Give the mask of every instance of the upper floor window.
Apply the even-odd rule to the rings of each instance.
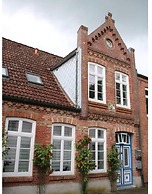
[[[95,163],[96,165],[95,170],[94,168],[93,172],[106,172],[106,131],[105,129],[97,128],[90,128],[89,131],[89,136],[91,139],[92,140],[90,145],[89,146],[91,150],[92,154],[92,159]]]
[[[101,66],[102,65],[98,65],[94,63],[89,63],[89,85],[88,83],[89,87],[89,100],[93,100],[94,101],[106,103],[106,99],[105,82],[105,67]]]
[[[4,77],[8,77],[8,71],[7,67],[2,67],[2,76]]]
[[[116,92],[116,104],[119,106],[127,108],[130,108],[129,91],[129,83],[128,76],[126,74],[119,72],[115,72],[115,76]]]
[[[145,92],[146,104],[146,112],[148,116],[148,88],[145,88]]]
[[[40,76],[29,73],[26,73],[26,75],[28,82],[29,82],[42,85],[43,83],[40,77]]]
[[[8,155],[5,156],[3,170],[3,176],[32,176],[33,156],[34,146],[35,132],[36,122],[28,119],[14,118],[7,118],[6,121],[6,129],[8,133],[8,146],[9,148]]]
[[[74,174],[74,150],[75,132],[74,127],[70,125],[58,124],[54,124],[53,127],[52,136],[53,152],[52,165],[52,169],[54,170],[53,174],[55,175],[64,174]]]

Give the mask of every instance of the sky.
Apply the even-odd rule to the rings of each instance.
[[[80,26],[83,25],[88,27],[89,34],[104,23],[106,15],[110,12],[112,13],[112,17],[115,21],[115,25],[120,35],[128,48],[133,47],[135,50],[135,60],[138,73],[148,76],[148,0],[57,0],[2,0],[2,36],[9,39],[56,55],[64,57],[74,49],[77,47],[77,32]]]

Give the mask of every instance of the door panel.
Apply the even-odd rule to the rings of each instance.
[[[131,141],[127,139],[131,137],[128,134],[126,135],[120,133],[116,135],[118,136],[116,137],[121,137],[121,139],[119,138],[121,141],[116,143],[116,147],[117,151],[121,154],[119,156],[122,162],[122,164],[120,168],[119,167],[118,172],[119,176],[117,180],[117,185],[119,186],[128,185],[132,184],[132,164],[131,160],[132,156],[131,151]]]

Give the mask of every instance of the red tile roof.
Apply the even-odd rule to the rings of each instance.
[[[35,53],[35,48],[30,47],[10,40],[3,38],[2,51],[2,59],[3,67],[8,67],[8,78],[3,78],[3,96],[5,99],[10,97],[10,98],[23,100],[24,102],[30,101],[35,103],[38,102],[48,104],[56,105],[64,107],[69,107],[74,108],[74,105],[66,95],[52,72],[50,70],[50,66],[52,70],[52,68],[64,58],[36,49],[38,50]],[[40,76],[44,85],[38,85],[27,82],[26,72],[35,74]]]

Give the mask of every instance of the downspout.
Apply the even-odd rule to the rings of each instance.
[[[76,107],[78,107],[78,48],[76,51],[76,85],[75,98]]]

